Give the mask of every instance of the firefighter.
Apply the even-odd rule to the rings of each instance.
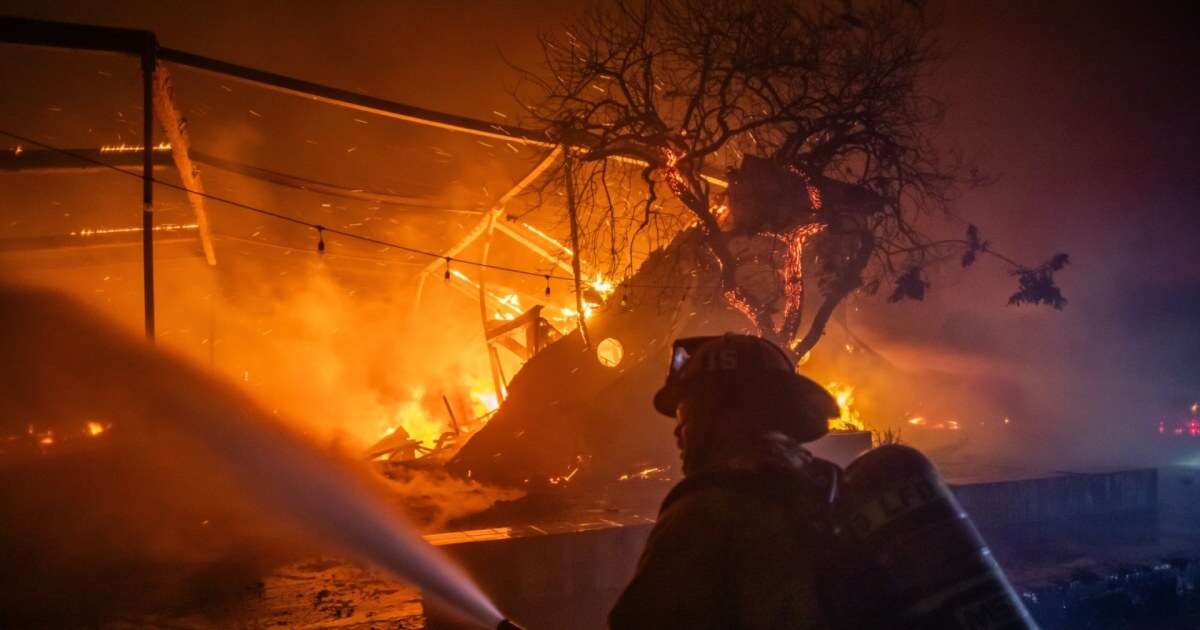
[[[676,419],[675,433],[683,462],[684,479],[667,495],[638,565],[636,574],[608,616],[612,629],[715,628],[780,629],[829,627],[817,593],[817,569],[829,545],[829,511],[839,472],[833,464],[814,458],[802,445],[827,433],[829,419],[838,415],[836,400],[817,383],[796,374],[789,354],[771,342],[755,336],[730,334],[676,340],[666,383],[653,399],[656,410]]]

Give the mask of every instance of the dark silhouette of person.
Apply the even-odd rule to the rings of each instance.
[[[676,340],[667,382],[654,398],[656,410],[677,420],[675,432],[683,463],[684,479],[666,496],[633,578],[609,615],[609,625],[616,630],[677,628],[780,629],[829,627],[818,593],[817,575],[822,554],[827,552],[830,503],[837,483],[838,467],[813,457],[802,445],[828,433],[828,420],[839,415],[836,400],[818,384],[796,373],[791,357],[775,344],[756,336],[730,334]]]

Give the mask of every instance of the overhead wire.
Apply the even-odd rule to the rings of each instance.
[[[545,279],[548,291],[550,280],[574,282],[574,277],[456,257],[407,245],[331,227],[203,191],[196,190],[151,176],[150,180],[156,184],[186,193],[195,195],[236,208],[315,230],[318,234],[320,244],[324,242],[323,235],[327,233],[349,239],[436,259],[444,259],[448,264],[456,263],[477,268],[504,272]],[[54,152],[134,178],[144,179],[143,175],[94,158],[76,153],[8,130],[0,129],[0,134],[21,142]],[[688,290],[698,288],[691,285],[620,283],[623,288],[682,289]]]

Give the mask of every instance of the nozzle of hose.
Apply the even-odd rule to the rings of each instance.
[[[504,619],[497,625],[497,630],[523,630],[525,629],[508,619]]]

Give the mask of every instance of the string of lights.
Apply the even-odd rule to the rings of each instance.
[[[574,281],[573,276],[568,276],[456,257],[331,227],[203,191],[194,190],[182,185],[151,177],[151,181],[158,185],[201,197],[236,208],[315,230],[317,237],[317,252],[322,255],[326,250],[325,233],[416,255],[444,259],[446,266],[445,277],[449,277],[452,263],[484,269],[541,278],[546,282],[545,294],[550,295],[550,281]],[[141,174],[121,168],[115,165],[0,128],[0,134],[18,141],[139,179],[144,178]],[[622,288],[671,289],[693,289],[698,288],[688,285],[621,283]]]

